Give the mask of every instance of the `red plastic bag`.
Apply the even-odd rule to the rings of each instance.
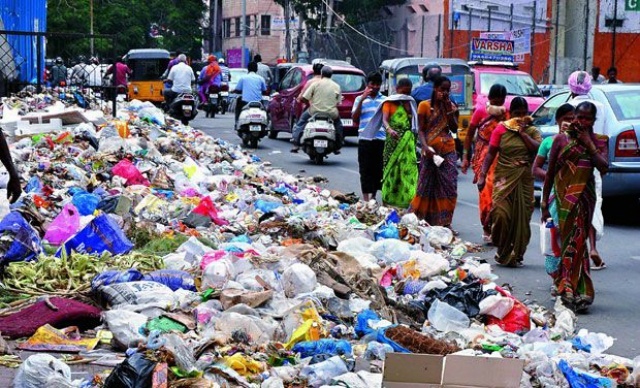
[[[149,182],[131,162],[127,159],[123,159],[115,165],[112,169],[112,173],[117,176],[127,179],[126,184],[128,186],[135,185],[139,185],[150,186]]]
[[[50,224],[44,237],[44,239],[53,245],[60,245],[78,232],[80,225],[80,216],[76,208],[71,202],[64,206],[61,212]]]
[[[202,199],[199,204],[195,209],[194,207],[193,213],[201,215],[210,217],[216,225],[222,226],[229,225],[229,221],[219,218],[217,211],[210,197],[207,196]]]
[[[496,325],[508,332],[521,334],[529,331],[531,322],[530,319],[530,311],[524,304],[500,287],[496,287],[496,291],[506,297],[514,300],[515,304],[511,311],[502,319],[491,316],[487,316],[487,325]]]

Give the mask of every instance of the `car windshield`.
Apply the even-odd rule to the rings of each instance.
[[[640,119],[640,104],[638,104],[638,99],[640,96],[640,92],[636,89],[633,90],[617,91],[606,93],[606,95],[609,101],[613,111],[616,117],[619,121]]]
[[[342,93],[356,92],[364,90],[366,85],[365,77],[361,74],[349,73],[334,73],[331,79],[337,83],[340,87]]]
[[[480,76],[481,87],[480,88],[480,94],[488,96],[491,86],[497,83],[501,84],[505,86],[509,95],[542,97],[541,93],[531,76],[524,74],[502,73],[482,73]]]
[[[229,83],[229,89],[230,91],[234,90],[238,82],[241,77],[247,74],[247,70],[245,69],[230,69],[230,73],[231,79]]]

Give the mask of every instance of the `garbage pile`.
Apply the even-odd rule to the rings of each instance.
[[[415,217],[318,186],[319,178],[300,179],[267,166],[259,159],[234,146],[173,121],[152,105],[133,100],[117,117],[100,127],[85,123],[54,133],[44,133],[15,140],[11,148],[16,165],[28,186],[18,203],[0,208],[0,261],[5,269],[0,290],[0,328],[2,335],[17,342],[18,349],[38,352],[22,362],[7,343],[0,342],[0,365],[19,367],[15,387],[34,387],[49,384],[62,387],[194,387],[235,386],[251,387],[326,386],[381,387],[385,357],[392,352],[446,355],[454,353],[524,359],[521,387],[610,386],[637,382],[640,361],[605,354],[615,339],[604,334],[576,330],[576,316],[559,303],[553,312],[536,305],[526,305],[497,284],[489,264],[472,255],[479,248],[455,238],[449,229],[428,226]],[[73,381],[70,368],[55,352],[74,355],[64,359],[108,366],[111,371]]]

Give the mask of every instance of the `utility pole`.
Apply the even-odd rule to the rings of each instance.
[[[210,0],[209,9],[209,23],[210,35],[208,41],[209,41],[208,50],[210,54],[214,52],[214,48],[215,42],[214,44],[215,35],[214,26],[213,28],[215,17],[215,5],[216,5],[213,0]]]
[[[245,61],[246,59],[245,49],[246,39],[246,0],[242,0],[242,18],[241,25],[242,29],[241,34],[242,38],[241,59],[242,63],[241,67],[246,67]]]
[[[90,0],[90,32],[91,36],[90,41],[90,51],[92,58],[94,55],[94,36],[93,38],[94,32],[94,8],[93,10],[94,1]]]
[[[611,67],[615,67],[616,44],[617,27],[618,1],[614,0],[614,9],[613,30],[612,38],[611,63]]]
[[[290,20],[290,14],[291,16],[290,8],[290,4],[289,0],[286,0],[284,8],[285,30],[285,35],[286,57],[286,61],[291,63],[291,43]],[[297,38],[300,39],[300,37]]]

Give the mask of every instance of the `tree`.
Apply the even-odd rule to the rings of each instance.
[[[165,48],[171,51],[179,49],[196,58],[200,57],[202,37],[202,28],[199,21],[207,8],[202,0],[94,0],[94,33],[114,35],[115,39],[95,39],[96,53],[102,58],[125,54],[129,49],[136,48],[154,47]],[[60,0],[48,2],[48,31],[56,33],[89,33],[90,29],[89,0]],[[52,36],[47,43],[47,53],[49,57],[61,56],[70,60],[80,54],[88,56],[90,43],[89,37],[77,38]],[[159,37],[151,37],[151,29],[153,25],[162,26],[163,35]]]

